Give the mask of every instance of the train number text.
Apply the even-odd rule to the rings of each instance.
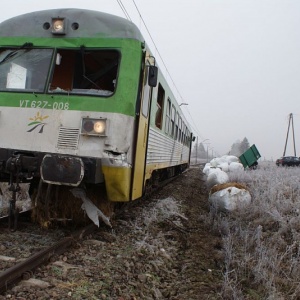
[[[55,102],[49,103],[48,101],[44,101],[26,100],[20,100],[20,107],[25,108],[36,108],[45,109],[64,110],[68,110],[69,108],[69,103],[63,102]]]

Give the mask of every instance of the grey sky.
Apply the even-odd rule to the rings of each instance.
[[[176,85],[178,102],[185,102],[190,105],[181,107],[187,115],[199,141],[209,139],[210,146],[220,156],[229,151],[232,144],[238,139],[248,138],[250,144],[256,144],[263,158],[274,159],[282,155],[288,126],[288,115],[293,112],[297,152],[300,156],[300,116],[299,112],[300,84],[300,1],[296,0],[166,0],[134,0],[149,30],[157,48],[153,44],[145,28],[132,0],[121,0],[132,20],[141,30],[160,66],[171,83]],[[0,21],[27,12],[44,9],[62,7],[71,7],[93,9],[126,17],[116,0],[96,0],[75,1],[63,0],[56,2],[48,0],[38,1],[15,0],[6,2],[0,13]],[[291,135],[286,154],[293,155]],[[167,74],[171,74],[171,80]]]

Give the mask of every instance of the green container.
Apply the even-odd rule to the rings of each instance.
[[[255,145],[254,143],[250,148],[243,153],[239,158],[240,162],[243,164],[244,168],[251,168],[256,169],[258,163],[257,162],[257,161],[261,156],[258,150]]]

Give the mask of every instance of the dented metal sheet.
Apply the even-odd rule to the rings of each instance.
[[[99,216],[103,221],[104,223],[110,227],[112,227],[112,226],[108,217],[104,215],[102,211],[95,206],[92,202],[86,195],[85,191],[79,188],[75,188],[71,190],[71,191],[74,196],[81,199],[83,203],[81,207],[87,214],[89,218],[93,221],[95,225],[99,227]]]

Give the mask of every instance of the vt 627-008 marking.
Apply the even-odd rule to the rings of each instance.
[[[69,110],[69,103],[65,102],[50,102],[43,100],[44,101],[28,100],[20,100],[20,107],[25,108],[39,108],[44,109],[42,108],[50,109],[65,110]]]

